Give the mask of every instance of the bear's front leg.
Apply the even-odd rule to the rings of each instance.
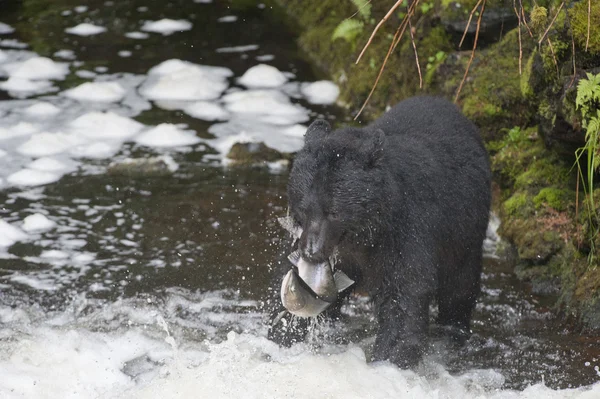
[[[373,353],[373,361],[388,360],[402,368],[408,368],[416,366],[420,360],[427,343],[427,338],[429,318],[428,310],[431,296],[427,294],[414,295],[396,291],[394,294],[382,294],[376,296],[375,301],[379,327]]]

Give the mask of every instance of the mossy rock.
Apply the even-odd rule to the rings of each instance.
[[[503,205],[503,210],[506,216],[511,217],[515,217],[526,218],[534,214],[535,209],[533,199],[531,195],[525,192],[517,192],[505,201]]]
[[[540,264],[545,263],[555,254],[561,249],[564,243],[562,239],[558,233],[554,231],[546,231],[542,233],[539,231],[527,231],[520,237],[517,243],[519,256],[520,259],[534,264]]]
[[[557,187],[545,187],[533,198],[533,202],[537,210],[545,207],[549,207],[557,211],[565,211],[569,205],[575,201],[575,192],[572,190],[556,188]]]
[[[282,153],[267,146],[262,142],[252,142],[248,143],[235,143],[228,152],[227,157],[234,165],[258,165],[283,159],[284,157]]]
[[[591,1],[591,7],[589,29],[589,42],[588,39],[588,1],[580,1],[575,3],[570,14],[573,33],[573,38],[578,46],[584,50],[587,42],[588,46],[588,51],[592,53],[600,54],[600,2],[596,1]]]
[[[486,141],[498,140],[501,135],[498,126],[528,126],[534,115],[530,100],[522,95],[521,82],[518,65],[519,53],[518,31],[514,29],[506,34],[502,41],[481,52],[475,57],[469,73],[469,81],[464,87],[460,96],[460,101],[464,114],[480,126]],[[529,57],[533,49],[532,43],[522,42],[524,60]],[[463,56],[468,57],[468,53]]]

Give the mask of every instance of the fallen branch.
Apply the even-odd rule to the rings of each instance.
[[[478,18],[474,42],[470,58],[466,68],[465,73],[458,89],[455,97],[454,102],[457,102],[461,91],[468,74],[471,65],[473,60],[478,40],[480,29],[482,17],[484,12],[487,0],[483,0],[480,13]]]

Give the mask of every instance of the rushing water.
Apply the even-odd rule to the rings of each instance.
[[[236,140],[261,140],[282,151],[298,150],[306,121],[320,115],[341,122],[342,112],[331,105],[331,85],[311,86],[318,79],[295,46],[293,35],[281,24],[281,16],[267,5],[250,2],[171,1],[79,2],[60,0],[28,31],[27,18],[33,10],[44,13],[44,2],[22,2],[0,11],[0,54],[0,204],[0,398],[76,397],[333,398],[475,398],[600,397],[600,348],[597,337],[574,335],[554,320],[547,305],[513,277],[511,264],[493,256],[497,238],[490,228],[481,300],[475,312],[474,335],[464,348],[452,349],[440,338],[434,338],[424,362],[415,371],[404,371],[386,363],[370,364],[366,360],[374,340],[374,319],[368,298],[357,294],[343,310],[345,321],[315,326],[309,344],[283,349],[266,340],[265,315],[261,308],[282,233],[274,218],[285,213],[286,168],[224,168],[224,154]],[[111,161],[162,155],[173,172],[133,176],[106,173]],[[65,31],[82,23],[95,24],[76,28],[86,34],[105,27],[107,31],[83,37]],[[270,65],[255,76],[244,74],[258,63]],[[44,62],[27,44],[51,56],[55,63]]]

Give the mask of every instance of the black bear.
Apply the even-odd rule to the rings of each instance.
[[[289,213],[303,230],[297,245],[306,260],[322,262],[337,252],[335,268],[343,271],[369,292],[373,299],[378,321],[378,330],[372,360],[389,360],[402,367],[411,367],[420,360],[427,340],[430,302],[436,301],[439,309],[437,323],[465,335],[469,335],[471,315],[479,293],[482,262],[482,243],[486,234],[491,200],[491,175],[488,156],[477,129],[452,103],[440,98],[424,96],[405,99],[365,128],[346,127],[333,131],[327,122],[318,119],[310,125],[305,136],[305,145],[295,158],[288,184]],[[287,329],[275,322],[269,332],[270,338],[284,345],[303,337],[306,331]],[[282,267],[289,270],[289,263],[282,262]]]

